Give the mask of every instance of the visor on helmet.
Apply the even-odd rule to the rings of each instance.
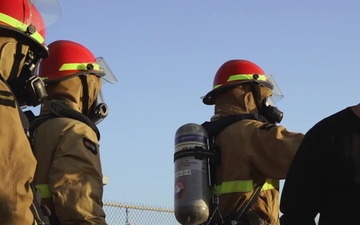
[[[103,58],[104,57],[100,57],[96,58],[96,61],[99,66],[99,68],[103,73],[105,75],[101,76],[102,79],[112,84],[113,84],[117,83],[117,79],[116,77],[111,70]]]
[[[30,1],[37,9],[40,12],[44,22],[44,27],[40,27],[36,29],[43,30],[45,26],[46,27],[47,27],[55,23],[60,17],[61,13],[59,4],[57,0],[30,0]]]
[[[268,102],[272,105],[274,105],[278,102],[284,97],[282,93],[273,76],[268,74],[266,76],[265,74],[268,83],[269,83],[273,86],[271,90],[272,90],[272,96],[268,98]]]

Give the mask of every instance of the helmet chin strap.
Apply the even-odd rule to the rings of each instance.
[[[260,85],[257,83],[249,83],[250,88],[253,95],[253,96],[256,106],[257,109],[259,114],[260,114],[262,106],[261,103],[262,103],[261,100],[261,94]]]
[[[22,52],[22,44],[19,42],[17,42],[15,55],[14,58],[14,62],[9,76],[7,80],[8,83],[12,89],[15,89],[15,86],[17,78],[18,73],[20,68],[20,64],[22,60],[25,56]]]
[[[89,115],[89,89],[87,81],[87,76],[85,75],[81,75],[78,77],[80,77],[83,88],[82,103],[82,113],[86,116],[88,117]]]

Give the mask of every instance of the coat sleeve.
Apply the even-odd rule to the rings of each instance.
[[[105,225],[105,214],[102,208],[102,201],[103,189],[102,176],[99,147],[96,135],[86,124],[79,122],[64,132],[64,135],[60,138],[49,173],[49,184],[54,196],[54,203],[56,214],[62,225],[75,224],[88,225],[92,224]]]
[[[285,179],[287,173],[293,158],[304,136],[302,133],[292,132],[288,131],[285,127],[272,124],[266,124],[259,122],[245,121],[246,131],[250,133],[249,137],[253,140],[249,143],[253,143],[253,146],[247,148],[250,161],[254,171],[258,171],[258,173],[263,175],[268,178],[277,179]]]

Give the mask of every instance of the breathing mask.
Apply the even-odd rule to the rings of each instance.
[[[281,111],[276,107],[270,104],[269,103],[267,99],[264,99],[261,105],[259,114],[263,116],[271,123],[280,123],[283,117],[283,112]]]
[[[34,74],[35,64],[38,60],[30,49],[25,56],[21,52],[22,46],[18,43],[16,51],[16,55],[9,77],[7,81],[8,82],[16,97],[20,106],[32,106],[34,107],[40,104],[47,96],[45,85],[41,78]],[[25,57],[26,57],[23,65],[21,69],[19,68],[23,57]]]
[[[42,79],[38,76],[34,74],[34,73],[36,67],[35,62],[39,61],[34,57],[34,55],[30,50],[23,67],[20,73],[15,90],[15,91],[19,93],[18,98],[19,104],[22,105],[32,106],[34,107],[40,104],[47,96],[45,85]]]
[[[89,119],[93,121],[96,124],[100,123],[108,114],[108,107],[104,102],[102,94],[102,91],[100,91],[96,99],[91,107],[89,111]]]
[[[273,86],[271,90],[271,95],[269,96],[263,94],[261,90],[262,86],[262,85],[255,83],[251,83],[250,85],[251,91],[253,95],[256,106],[258,110],[259,114],[266,118],[270,123],[280,123],[283,117],[283,112],[278,109],[275,105],[275,102],[279,101],[283,96],[280,90],[275,81],[275,80],[271,79],[273,80],[269,80]]]

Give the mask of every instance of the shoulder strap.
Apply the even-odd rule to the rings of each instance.
[[[43,115],[41,116],[34,116],[30,121],[30,125],[28,130],[28,134],[30,142],[33,148],[34,135],[36,131],[37,128],[44,122],[51,118],[54,118],[54,116],[50,115]]]
[[[41,201],[41,196],[40,192],[37,192],[36,188],[31,183],[32,192],[33,190],[34,199],[30,208],[33,214],[37,225],[50,225],[49,217],[51,216],[51,213],[49,209],[45,205],[41,205],[40,203]]]
[[[98,140],[100,140],[100,133],[94,122],[93,122],[87,117],[81,113],[74,110],[66,105],[64,102],[60,101],[55,101],[50,104],[51,112],[45,115],[35,116],[30,119],[30,125],[29,130],[31,142],[33,139],[33,135],[36,130],[41,124],[49,119],[53,118],[57,118],[64,117],[74,119],[84,123],[91,127],[94,132],[96,133]]]
[[[206,130],[209,136],[214,137],[224,129],[228,126],[236,122],[241,120],[248,119],[255,120],[263,122],[268,122],[263,116],[256,114],[240,114],[238,115],[232,115],[225,117],[219,119],[219,120],[208,122],[210,121],[207,121],[202,124],[201,124]]]
[[[81,113],[71,108],[62,101],[53,101],[50,105],[52,112],[53,116],[61,117],[65,117],[77,120],[82,122],[86,124],[93,129],[93,130],[96,134],[99,141],[100,139],[100,133],[94,122],[89,119],[88,117]]]

